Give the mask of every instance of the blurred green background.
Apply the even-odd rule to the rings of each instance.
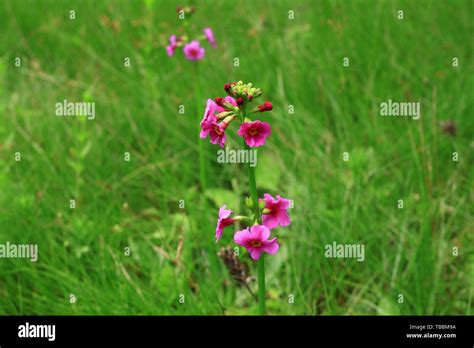
[[[298,315],[386,314],[472,314],[474,266],[473,221],[473,1],[347,1],[263,0],[186,2],[164,1],[6,1],[0,4],[0,242],[39,244],[39,261],[35,264],[26,259],[0,259],[0,314],[89,314],[176,315],[256,314],[256,304],[246,289],[234,282],[217,254],[221,246],[232,245],[232,231],[226,230],[220,245],[214,241],[218,205],[225,203],[238,212],[243,209],[243,197],[249,193],[244,166],[216,163],[216,147],[204,141],[209,187],[201,193],[198,164],[199,124],[207,97],[223,96],[223,83],[242,79],[264,89],[263,99],[273,102],[275,110],[260,117],[271,124],[273,133],[259,153],[257,175],[259,193],[279,194],[294,200],[291,226],[275,230],[283,247],[277,255],[267,258],[267,305],[269,314]],[[199,34],[204,27],[212,27],[219,45],[215,50],[205,43],[206,55],[196,68],[200,99],[196,101],[193,87],[195,63],[185,60],[180,52],[170,59],[164,50],[170,34],[179,33],[184,23],[177,18],[176,6],[196,5],[196,13],[189,19],[188,29]],[[63,100],[96,102],[96,119],[55,117],[55,104]],[[421,102],[421,119],[379,116],[379,104],[388,100]],[[365,244],[365,260],[324,258],[324,246],[332,242]],[[242,143],[233,130],[227,143],[236,148]],[[255,266],[245,252],[241,258],[255,275]],[[131,68],[124,67],[124,57],[131,57]],[[342,67],[343,57],[350,58],[350,67]],[[73,197],[78,202],[75,210],[68,207]],[[404,20],[397,19],[397,10],[404,10]],[[124,152],[131,152],[131,162],[124,161]],[[15,67],[15,57],[21,57],[22,67]],[[459,58],[459,67],[452,67],[453,57]],[[404,200],[404,209],[397,209],[398,199]],[[69,10],[75,10],[76,20],[69,19]],[[240,67],[233,67],[234,58],[240,58]],[[343,152],[349,152],[350,161],[343,161]],[[15,152],[21,152],[21,162],[15,161]],[[459,161],[452,161],[453,151],[459,154]],[[179,105],[185,105],[185,114],[179,114]],[[185,303],[179,303],[179,294],[185,294]],[[401,293],[405,302],[397,303]]]

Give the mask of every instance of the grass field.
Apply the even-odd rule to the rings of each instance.
[[[216,163],[217,147],[204,140],[208,186],[203,193],[199,183],[199,125],[207,98],[223,96],[223,83],[239,80],[253,82],[275,106],[273,111],[262,115],[274,131],[258,155],[257,184],[260,193],[280,194],[294,200],[291,226],[276,232],[282,245],[279,253],[267,259],[267,311],[273,315],[418,314],[473,314],[474,245],[473,192],[474,173],[473,104],[473,1],[373,1],[259,0],[195,2],[196,10],[189,25],[198,31],[211,26],[218,42],[217,50],[206,46],[206,57],[195,64],[179,55],[169,58],[165,50],[169,36],[183,26],[174,8],[184,4],[171,1],[21,1],[5,0],[0,5],[0,233],[0,242],[39,244],[39,260],[0,258],[0,314],[179,315],[256,314],[257,306],[249,291],[233,282],[217,253],[222,246],[231,245],[232,233],[227,229],[220,245],[214,239],[218,207],[225,202],[239,210],[249,190],[243,165]],[[64,100],[96,102],[96,119],[55,117],[55,104]],[[388,99],[421,103],[421,119],[380,116],[380,104]],[[332,242],[365,244],[365,260],[326,258],[323,250]],[[457,134],[449,135],[439,124],[453,120]],[[228,139],[230,146],[239,147],[242,141],[234,133]],[[255,265],[244,251],[242,259],[255,275]],[[131,67],[124,67],[124,58],[130,57]],[[197,101],[194,86],[195,76],[199,87]],[[124,161],[124,152],[130,152],[131,161]],[[70,209],[70,199],[76,200],[76,209]],[[69,18],[69,10],[75,10],[75,20]],[[349,57],[349,66],[343,66],[343,57]],[[404,18],[399,20],[397,10],[403,10]],[[15,66],[15,58],[21,57],[21,66]],[[350,161],[342,160],[346,151]]]

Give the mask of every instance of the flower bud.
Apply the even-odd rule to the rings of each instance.
[[[251,220],[250,219],[249,217],[245,216],[236,216],[232,218],[234,222],[247,221]]]
[[[218,120],[223,119],[233,114],[233,111],[227,111],[223,112],[216,114],[216,116]]]
[[[216,104],[223,107],[224,105],[223,106],[224,100],[224,98],[220,97],[216,97],[214,101],[215,101]]]
[[[239,110],[237,106],[235,106],[231,103],[228,101],[224,101],[223,103],[223,107],[228,110],[231,110],[237,112]]]
[[[243,98],[242,97],[238,97],[236,101],[238,105],[242,105],[244,102]]]
[[[252,209],[253,207],[253,201],[251,197],[249,196],[248,195],[245,199],[245,203],[248,208]]]
[[[273,108],[272,103],[268,101],[267,101],[263,104],[258,106],[259,113],[260,112],[271,111]]]
[[[224,90],[227,92],[230,90],[231,86],[229,83],[225,83],[224,86]]]
[[[223,122],[227,124],[227,125],[231,123],[229,122],[232,122],[236,117],[236,115],[234,114],[227,116],[224,120]]]

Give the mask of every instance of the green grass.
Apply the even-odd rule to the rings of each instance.
[[[0,314],[106,314],[159,315],[256,314],[258,306],[246,290],[234,284],[217,254],[222,245],[231,245],[232,231],[226,230],[221,244],[213,242],[218,206],[224,202],[238,212],[249,189],[244,166],[216,163],[216,147],[205,142],[208,191],[199,192],[198,126],[207,98],[223,95],[222,84],[235,80],[250,81],[264,90],[264,98],[274,103],[274,110],[260,118],[271,123],[273,133],[258,156],[257,185],[261,196],[265,191],[294,199],[291,226],[276,230],[282,247],[278,255],[266,257],[268,314],[292,315],[391,314],[472,314],[474,266],[473,174],[473,1],[280,1],[205,1],[191,20],[197,31],[209,25],[215,32],[219,49],[207,48],[206,58],[199,63],[200,109],[196,110],[192,64],[180,55],[168,59],[164,49],[168,36],[181,28],[173,1],[4,1],[0,6],[0,82],[0,242],[39,244],[39,262],[22,259],[0,259]],[[421,120],[379,117],[379,104],[389,99],[421,102]],[[55,117],[55,103],[63,100],[96,102],[95,121]],[[324,258],[324,246],[331,243],[365,243],[365,261]],[[457,123],[457,136],[444,135],[438,122],[451,119]],[[233,134],[228,140],[232,147],[241,147],[241,139]],[[256,266],[244,252],[244,259],[256,275]],[[22,68],[14,67],[14,57],[22,57]],[[76,198],[78,207],[69,210],[69,199]],[[350,67],[342,67],[342,57],[350,57]],[[131,57],[131,69],[123,66],[124,57]],[[452,57],[459,57],[459,68],[451,67]],[[76,10],[76,20],[67,19],[70,9]],[[396,19],[398,9],[404,10],[404,20]],[[295,10],[295,20],[288,20],[288,10]],[[131,153],[131,162],[124,162],[124,151]],[[15,162],[14,153],[21,152],[22,162]],[[404,199],[404,209],[397,209],[397,200]],[[233,67],[234,56],[240,58],[240,67]],[[452,152],[459,153],[459,162],[452,161]],[[70,293],[78,297],[75,304],[69,302]],[[345,151],[351,156],[348,162],[341,160]],[[179,304],[179,294],[185,294],[185,304]],[[178,113],[180,104],[185,105],[185,115]],[[125,247],[131,247],[131,256],[124,256]],[[459,247],[459,256],[453,256],[452,247]],[[397,303],[399,293],[404,295],[404,304]],[[288,295],[294,294],[295,303],[288,303]],[[182,198],[186,209],[178,208]]]

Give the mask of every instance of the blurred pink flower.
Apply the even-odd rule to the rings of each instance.
[[[218,215],[218,219],[216,229],[216,241],[220,240],[221,237],[223,232],[223,229],[231,225],[235,222],[233,218],[229,218],[229,217],[233,212],[232,210],[228,209],[227,209],[226,205],[222,205],[224,206],[220,207]]]
[[[166,48],[168,56],[172,56],[174,53],[174,52],[177,47],[177,39],[176,35],[172,35],[171,37],[170,35],[169,41],[170,43]]]
[[[217,44],[212,30],[210,29],[212,28],[205,28],[203,31],[206,37],[206,38],[213,48],[216,48],[217,46]]]
[[[246,122],[242,123],[237,133],[239,136],[243,136],[246,144],[251,147],[258,147],[264,145],[267,137],[271,134],[271,129],[269,123],[258,121],[260,120],[256,120],[252,122]]]
[[[262,220],[264,225],[270,229],[280,226],[288,226],[291,222],[287,212],[289,208],[290,204],[289,200],[277,195],[275,200],[270,194],[266,193],[264,195],[265,206],[264,211],[266,210],[269,212],[266,214],[262,214]]]
[[[277,242],[277,238],[275,238],[268,240],[270,236],[270,230],[266,226],[260,225],[254,225],[249,228],[239,231],[235,233],[234,238],[235,243],[245,247],[249,253],[252,259],[258,260],[263,252],[270,254],[275,254],[279,249],[279,245]]]
[[[199,41],[194,40],[184,46],[183,50],[185,57],[189,60],[199,60],[203,58],[205,53],[205,48],[201,47]]]

